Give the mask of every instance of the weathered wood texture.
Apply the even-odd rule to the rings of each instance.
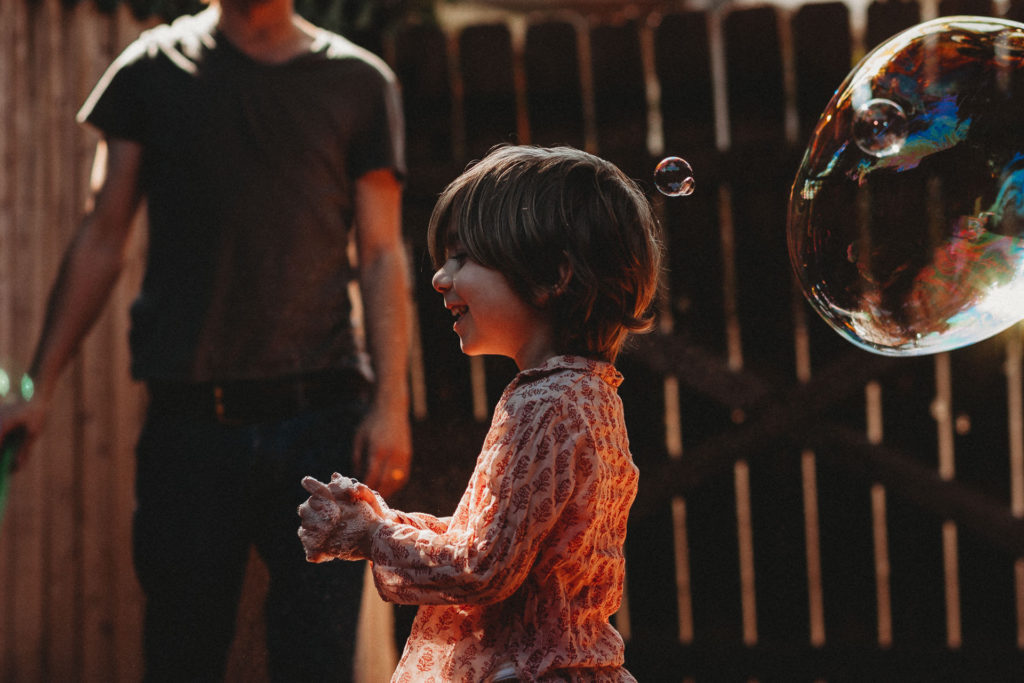
[[[488,15],[484,23],[403,26],[381,38],[382,51],[403,83],[410,147],[404,222],[413,260],[419,342],[414,367],[416,447],[413,484],[395,504],[449,513],[470,470],[493,402],[514,371],[511,362],[463,358],[431,283],[423,233],[435,196],[471,160],[499,142],[576,145],[614,160],[650,191],[653,166],[665,154],[683,155],[694,166],[698,192],[683,200],[651,195],[665,225],[670,264],[661,327],[620,359],[631,443],[643,477],[628,536],[628,602],[615,621],[627,637],[627,664],[641,681],[1020,680],[1024,673],[1024,448],[1022,441],[1022,331],[1019,327],[967,349],[924,359],[885,359],[856,350],[826,328],[794,289],[785,249],[785,203],[808,133],[842,78],[869,47],[926,17],[924,6],[911,2],[873,3],[865,10],[863,31],[844,3],[742,7],[713,12],[685,10],[683,3],[589,4],[593,14],[561,8]],[[131,568],[129,547],[134,444],[143,396],[127,377],[126,310],[139,278],[142,230],[124,283],[66,378],[36,456],[18,476],[0,535],[0,681],[137,681],[141,600]],[[0,358],[25,362],[39,328],[45,296],[85,197],[94,136],[73,122],[75,111],[110,60],[142,27],[126,10],[102,14],[90,3],[2,2],[0,16]],[[263,580],[256,565],[232,662],[232,680],[259,680],[262,675],[258,597]],[[928,12],[991,14],[988,2],[943,0]],[[1013,0],[1006,13],[1024,17],[1024,3]]]

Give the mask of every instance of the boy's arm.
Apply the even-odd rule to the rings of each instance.
[[[380,495],[362,483],[335,473],[327,484],[308,476],[302,479],[302,486],[311,494],[309,499],[299,507],[300,525],[298,534],[306,551],[307,562],[321,562],[336,559],[358,560],[370,558],[374,531],[383,523],[423,525],[422,529],[432,529],[441,534],[447,527],[443,521],[429,515],[415,514],[411,515],[390,509]]]
[[[492,603],[503,599],[517,590],[533,567],[543,542],[570,504],[573,490],[583,483],[577,480],[576,469],[581,460],[596,457],[586,435],[585,419],[574,408],[562,404],[551,412],[538,405],[538,419],[518,423],[506,434],[487,439],[509,453],[504,468],[492,467],[493,463],[475,471],[456,516],[443,531],[402,524],[387,516],[373,533],[370,557],[378,590],[386,600],[404,604]]]
[[[29,373],[34,383],[34,394],[30,401],[16,405],[0,413],[0,441],[12,431],[21,430],[25,439],[18,458],[19,465],[24,462],[30,444],[41,432],[55,388],[62,372],[104,307],[123,267],[125,250],[133,219],[141,200],[139,182],[142,148],[139,143],[118,139],[109,139],[98,144],[93,174],[93,195],[86,213],[65,253],[57,278],[50,292],[43,326]]]

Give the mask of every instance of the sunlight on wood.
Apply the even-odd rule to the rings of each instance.
[[[951,407],[952,401],[952,377],[949,353],[936,354],[934,361],[936,393],[932,406],[932,415],[936,422],[938,433],[938,471],[941,478],[946,481],[952,481],[955,477],[954,433]],[[945,588],[947,645],[955,650],[962,645],[962,631],[960,597],[958,549],[958,533],[956,523],[950,520],[944,520],[942,528],[942,541]]]
[[[824,646],[826,638],[824,614],[824,598],[822,584],[821,558],[816,459],[813,451],[804,450],[801,457],[801,468],[803,491],[803,505],[805,525],[806,552],[810,630],[810,642],[814,647]]]
[[[373,581],[372,571],[368,562],[364,576],[363,598],[359,619],[356,643],[355,668],[355,683],[387,683],[395,669],[398,659],[393,633],[394,629],[392,606],[380,599]]]
[[[758,642],[755,569],[752,524],[752,513],[750,497],[750,475],[749,464],[744,460],[735,462],[734,473],[739,552],[743,630],[743,643],[748,646],[755,646]]]
[[[673,538],[678,619],[678,636],[681,643],[692,643],[694,635],[690,571],[689,546],[687,530],[686,501],[682,496],[673,496],[672,501]],[[664,379],[666,447],[670,458],[677,460],[683,456],[683,443],[678,378],[670,375]]]
[[[1007,338],[1005,374],[1007,379],[1009,447],[1011,490],[1011,512],[1017,519],[1024,518],[1024,394],[1024,357],[1024,344],[1021,339],[1024,332],[1024,323],[1018,324]],[[1017,629],[1016,640],[1018,648],[1024,650],[1024,558],[1018,558],[1014,564],[1016,613]]]

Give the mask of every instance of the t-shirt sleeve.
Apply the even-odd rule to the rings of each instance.
[[[364,134],[354,136],[350,153],[350,170],[353,177],[357,178],[371,171],[381,169],[392,169],[400,179],[404,179],[406,175],[404,118],[399,84],[396,77],[389,69],[382,67],[377,72],[379,76],[376,89],[369,103],[366,121],[367,125]]]
[[[137,41],[131,45],[111,64],[92,91],[75,118],[81,123],[87,123],[95,127],[107,137],[142,141],[144,129],[144,110],[139,96],[140,72],[145,66],[141,59],[145,52],[142,42]]]

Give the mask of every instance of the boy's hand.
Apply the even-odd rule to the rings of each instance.
[[[381,522],[381,511],[371,491],[367,487],[335,474],[329,486],[311,477],[305,477],[302,481],[302,486],[313,495],[297,509],[302,523],[297,533],[302,541],[308,562],[321,562],[337,559],[357,560],[369,558],[371,536]],[[373,503],[366,500],[367,495]]]
[[[331,480],[327,487],[336,501],[348,503],[352,503],[360,500],[370,505],[374,512],[382,519],[386,517],[386,512],[390,509],[380,493],[366,485],[358,481],[335,472],[332,476]]]
[[[0,406],[0,445],[5,447],[13,443],[17,443],[17,450],[13,463],[13,471],[16,471],[26,463],[30,447],[42,431],[47,417],[47,406],[45,402],[38,398],[31,401],[25,401],[6,406]]]

